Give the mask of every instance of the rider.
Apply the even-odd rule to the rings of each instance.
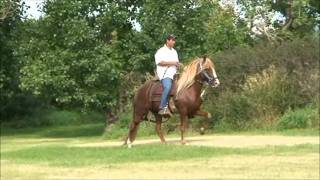
[[[179,60],[177,52],[173,47],[174,47],[176,41],[176,37],[172,34],[170,34],[166,37],[165,44],[165,45],[159,49],[158,50],[155,55],[155,62],[157,66],[157,70],[156,71],[159,78],[162,84],[163,88],[163,93],[162,93],[160,105],[158,114],[161,115],[170,115],[170,113],[168,109],[168,105],[169,93],[171,89],[173,78],[177,71],[177,67],[179,66]]]

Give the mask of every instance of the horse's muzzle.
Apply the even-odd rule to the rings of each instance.
[[[218,78],[217,78],[213,80],[212,87],[216,87],[220,85],[220,82]]]

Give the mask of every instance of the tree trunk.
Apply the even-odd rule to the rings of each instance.
[[[288,4],[288,6],[286,10],[286,22],[283,27],[282,30],[286,30],[290,28],[292,28],[292,26],[294,18],[292,10],[293,0],[288,0],[287,6]]]
[[[4,21],[12,12],[12,2],[10,1],[5,1],[7,2],[3,2],[3,4],[7,3],[7,5],[3,5],[3,6],[0,10],[0,22]]]

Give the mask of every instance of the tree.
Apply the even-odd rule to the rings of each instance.
[[[314,30],[315,26],[320,25],[320,20],[316,18],[320,18],[320,12],[319,1],[309,0],[294,0],[296,1],[291,0],[287,1],[281,0],[276,0],[272,5],[272,9],[273,9],[282,13],[286,18],[285,24],[283,25],[282,29],[285,30],[289,30],[294,31],[300,34],[301,35]]]
[[[208,27],[206,48],[208,52],[212,53],[212,54],[222,50],[231,49],[239,45],[244,44],[248,40],[249,30],[246,26],[245,22],[241,19],[240,19],[232,6],[222,6],[216,3],[215,7],[210,14],[210,17],[208,21]]]
[[[245,25],[230,8],[222,8],[221,4],[208,0],[197,1],[193,0],[183,1],[181,0],[177,1],[167,0],[159,2],[144,0],[139,13],[138,20],[142,27],[142,32],[148,37],[145,43],[154,50],[148,53],[155,53],[156,49],[160,47],[163,44],[165,35],[169,33],[174,33],[178,38],[178,43],[175,45],[179,52],[180,59],[184,61],[201,55],[210,53],[211,54],[221,50],[234,47],[245,42],[247,37],[247,29]]]
[[[312,0],[275,0],[277,1],[263,0],[256,1],[248,0],[238,0],[237,3],[241,9],[242,15],[252,31],[252,35],[260,37],[265,38],[272,42],[277,41],[282,41],[286,39],[291,39],[296,35],[303,36],[310,33],[314,32],[315,28],[320,26],[320,22],[319,19],[320,15],[319,10],[319,2]],[[282,21],[281,15],[284,19]]]
[[[24,5],[20,0],[4,0],[0,2],[0,66],[1,67],[0,72],[0,116],[2,120],[8,118],[13,115],[17,113],[16,111],[20,106],[16,104],[12,105],[8,103],[13,101],[22,93],[19,88],[19,75],[20,63],[19,59],[15,55],[14,50],[17,48],[20,31],[20,27],[21,23]],[[18,107],[13,107],[17,105]]]
[[[207,28],[206,23],[208,20],[209,7],[201,5],[198,1],[191,0],[185,1],[180,0],[178,1],[167,0],[163,1],[155,1],[145,0],[142,4],[139,14],[138,21],[141,25],[143,33],[148,37],[146,42],[148,47],[152,50],[153,55],[156,50],[164,43],[164,39],[167,34],[171,33],[175,34],[178,38],[178,42],[176,46],[177,50],[181,50],[179,54],[180,55],[180,59],[184,60],[205,53],[204,49],[204,45],[206,41],[206,34]]]
[[[117,54],[118,42],[119,38],[124,39],[132,31],[132,26],[128,18],[128,14],[125,7],[120,4],[112,2],[98,0],[94,1],[46,1],[43,10],[45,16],[37,20],[29,20],[24,23],[24,37],[21,41],[20,47],[17,52],[24,61],[21,71],[21,87],[25,90],[30,91],[34,94],[49,99],[53,104],[64,107],[77,107],[108,111],[115,106],[119,95],[117,90],[120,83],[120,76],[123,63],[122,57]]]

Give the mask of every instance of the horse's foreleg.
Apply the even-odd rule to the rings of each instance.
[[[208,129],[209,123],[209,119],[211,118],[211,114],[209,112],[201,111],[203,110],[198,110],[196,113],[196,115],[201,116],[205,118],[205,122],[200,128],[200,134],[203,135],[205,130]]]
[[[201,116],[208,119],[211,118],[211,114],[209,112],[201,111],[203,110],[198,110],[196,113],[196,115]]]
[[[156,119],[156,130],[159,137],[161,141],[161,143],[166,143],[165,139],[164,138],[163,133],[161,129],[162,121],[162,117],[157,115],[155,115]]]
[[[182,144],[186,144],[186,140],[185,139],[184,134],[187,128],[188,118],[188,116],[186,115],[180,115],[180,122],[181,138],[181,142]]]
[[[123,140],[124,140],[124,141],[123,145],[127,145],[128,141],[127,143],[129,137],[130,136],[126,135]]]

